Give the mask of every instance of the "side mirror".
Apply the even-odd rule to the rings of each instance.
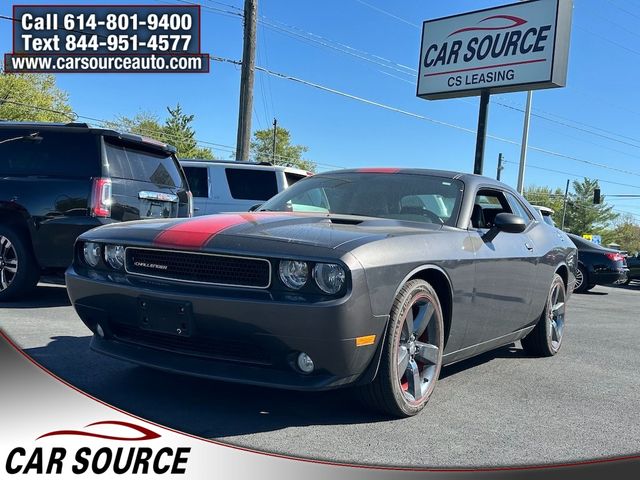
[[[494,221],[494,225],[497,230],[502,232],[511,233],[519,233],[523,232],[526,228],[526,224],[524,220],[520,217],[516,215],[509,213],[502,212],[496,215]]]
[[[248,211],[251,212],[253,212],[259,209],[262,205],[262,203],[258,203],[250,207]]]

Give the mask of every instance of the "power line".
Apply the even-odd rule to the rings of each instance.
[[[538,165],[528,163],[526,168],[531,168],[539,170],[544,171],[566,175],[577,178],[584,178],[584,175],[568,172],[560,170],[537,166]],[[629,187],[631,188],[640,189],[640,186],[607,180],[603,180],[598,178],[598,183],[605,183],[614,185],[619,186]],[[507,160],[502,161],[509,164],[518,165],[520,164],[517,162]]]
[[[640,51],[635,50],[628,47],[620,43],[610,39],[609,38],[598,33],[592,31],[579,25],[575,27],[586,32],[589,34],[599,38],[618,47],[640,56]]]
[[[20,106],[24,106],[29,108],[38,110],[45,111],[62,115],[70,119],[72,122],[76,120],[78,116],[73,112],[69,113],[61,111],[39,106],[3,99],[0,99],[0,105],[6,103]]]
[[[334,41],[313,33],[305,31],[295,26],[289,25],[260,16],[259,22],[275,31],[305,42],[309,42],[353,56],[362,60],[382,66],[413,77],[417,77],[416,70],[385,58],[356,49],[348,45]],[[582,124],[590,128],[611,134],[607,135],[573,125],[535,113],[531,114],[537,118],[585,133],[636,148],[640,148],[640,145],[611,137],[613,135],[631,140],[639,143],[640,140],[624,136],[587,124]],[[355,0],[359,3],[403,21],[403,19],[361,0]],[[415,83],[384,71],[378,71],[381,73],[404,82],[411,84]],[[512,106],[493,100],[492,103],[521,112],[525,110]],[[605,146],[600,146],[626,155],[635,156]],[[558,115],[545,112],[558,118],[563,118]],[[564,120],[580,124],[581,123],[568,119]],[[405,21],[414,27],[418,26]],[[383,60],[381,62],[375,59]],[[214,0],[206,0],[211,2]]]
[[[385,10],[370,4],[362,0],[354,0],[357,2],[371,9],[390,17],[396,20],[411,26],[419,29],[420,25],[411,22],[405,19]]]
[[[470,133],[475,134],[475,130],[435,119],[399,108],[364,98],[313,82],[289,75],[273,71],[256,65],[256,70],[262,71],[270,75],[298,83],[350,99],[415,118],[420,119],[435,124],[445,126]],[[535,146],[529,146],[530,150],[537,151],[544,154],[574,161],[605,169],[636,176],[640,176],[640,173],[636,172],[609,166],[601,163],[583,159],[570,155]],[[521,145],[518,141],[505,138],[494,135],[488,134],[487,137],[496,140],[515,145]],[[238,62],[226,59],[225,61],[232,63]]]
[[[640,19],[640,15],[638,15],[618,5],[610,0],[606,0],[607,2],[620,10],[625,13],[633,17]]]

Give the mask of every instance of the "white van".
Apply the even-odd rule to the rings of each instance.
[[[215,160],[197,160],[190,159],[179,161],[186,175],[194,201],[194,212],[195,216],[227,212],[248,211],[251,207],[264,202],[296,182],[311,175],[310,172],[290,167],[276,166],[265,163],[257,163]]]

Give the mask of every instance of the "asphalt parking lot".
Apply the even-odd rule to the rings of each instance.
[[[234,385],[162,373],[98,355],[89,350],[90,334],[73,311],[63,286],[40,285],[33,300],[0,305],[0,327],[39,363],[81,389],[109,403],[144,418],[203,437],[272,452],[355,463],[412,466],[465,466],[545,463],[630,454],[640,452],[640,282],[631,286],[618,288],[596,287],[591,293],[571,297],[563,348],[557,357],[546,359],[526,358],[518,343],[444,369],[431,401],[420,415],[406,420],[391,420],[369,413],[354,402],[347,391],[300,393]]]

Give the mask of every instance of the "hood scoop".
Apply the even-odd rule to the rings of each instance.
[[[328,219],[332,224],[345,225],[358,225],[363,223],[363,220],[351,218],[343,218],[329,217]]]

